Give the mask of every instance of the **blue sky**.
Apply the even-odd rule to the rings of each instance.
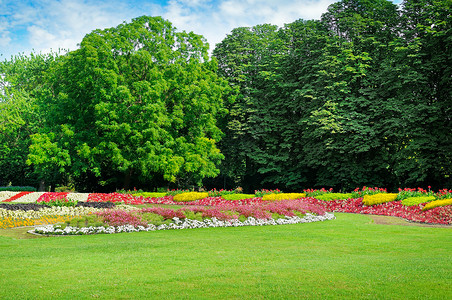
[[[32,51],[45,53],[51,50],[66,49],[75,50],[85,35],[95,29],[114,27],[125,21],[130,22],[132,18],[144,15],[155,16],[161,16],[171,22],[180,31],[192,31],[205,37],[209,43],[212,50],[233,28],[268,23],[281,26],[299,19],[318,19],[331,3],[338,2],[334,0],[132,0],[128,1],[120,0],[0,0],[0,60],[10,59],[12,55],[23,53],[28,54]],[[392,0],[398,4],[402,0]]]

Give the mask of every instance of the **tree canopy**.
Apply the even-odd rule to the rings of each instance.
[[[360,186],[382,186],[392,189],[405,186],[432,186],[436,188],[452,188],[452,94],[451,0],[404,0],[400,7],[387,0],[342,0],[330,5],[320,20],[296,20],[280,28],[270,24],[235,28],[215,48],[210,59],[206,40],[198,34],[177,31],[170,22],[159,17],[143,16],[113,28],[92,31],[81,41],[79,49],[65,54],[21,56],[0,63],[0,184],[10,183],[36,185],[40,180],[52,185],[73,182],[79,190],[110,190],[121,187],[140,186],[149,189],[173,184],[178,187],[192,185],[227,188],[241,186],[248,191],[261,188],[278,188],[288,190],[317,187],[330,187],[347,190]]]

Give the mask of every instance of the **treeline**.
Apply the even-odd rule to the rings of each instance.
[[[451,1],[407,0],[399,7],[386,0],[344,0],[331,5],[319,20],[298,20],[281,28],[267,24],[235,29],[214,49],[212,60],[208,56],[208,45],[203,37],[192,33],[179,32],[167,21],[160,18],[141,17],[113,28],[93,31],[84,38],[78,50],[63,54],[22,56],[0,63],[1,84],[0,91],[0,185],[74,185],[78,191],[109,191],[121,188],[143,188],[200,186],[226,188],[241,186],[248,191],[263,188],[280,188],[288,191],[322,186],[346,190],[365,185],[393,188],[430,185],[434,188],[452,188],[452,113],[452,62]]]

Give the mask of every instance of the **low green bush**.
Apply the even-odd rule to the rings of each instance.
[[[239,200],[248,199],[256,197],[256,195],[252,194],[226,194],[221,196],[226,200],[233,201]]]
[[[35,192],[36,190],[36,188],[29,186],[8,186],[4,187],[0,187],[0,191],[4,191],[19,192],[26,191]]]
[[[141,192],[139,193],[134,193],[133,196],[140,197],[140,196],[146,198],[158,198],[166,196],[166,192]]]
[[[315,196],[315,198],[321,200],[325,201],[340,200],[344,200],[352,198],[352,194],[350,193],[324,193],[326,194],[322,194]]]
[[[421,204],[421,203],[430,202],[436,199],[434,196],[417,196],[413,197],[406,198],[400,202],[406,206],[413,206]]]

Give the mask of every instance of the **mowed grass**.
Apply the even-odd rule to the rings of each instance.
[[[85,236],[51,237],[26,240],[0,236],[0,299],[229,299],[452,299],[452,228],[426,228],[422,227],[374,224],[371,218],[364,215],[336,214],[337,219],[332,221],[292,225],[256,227],[200,229]]]

